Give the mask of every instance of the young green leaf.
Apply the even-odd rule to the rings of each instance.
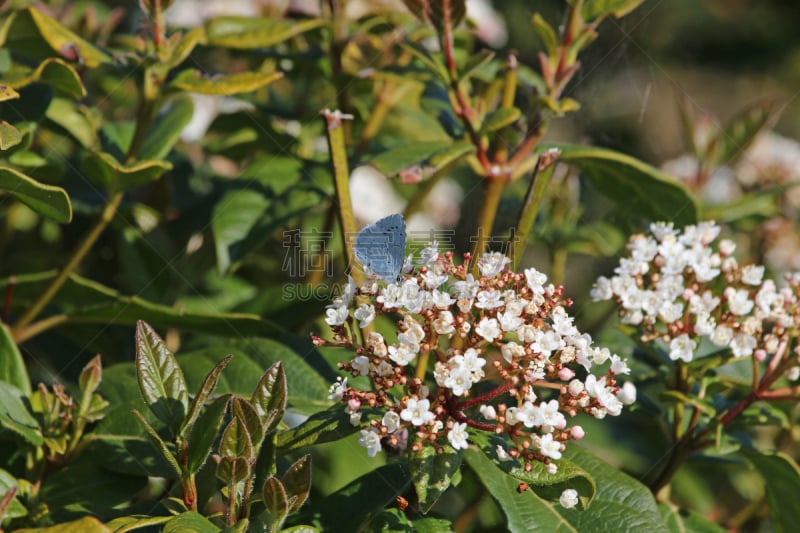
[[[251,459],[255,459],[264,437],[265,433],[262,420],[259,416],[254,406],[248,401],[238,397],[234,397],[232,401],[232,414],[240,419],[245,425],[247,434],[249,435],[253,452]]]
[[[211,78],[205,76],[197,69],[187,69],[179,74],[171,83],[171,87],[179,90],[211,95],[232,95],[253,92],[283,77],[283,73],[277,72],[272,73],[252,72],[244,72],[219,76]]]
[[[297,448],[341,439],[358,431],[358,427],[354,426],[350,423],[350,417],[340,405],[334,405],[328,409],[314,414],[297,427],[278,433],[277,438],[277,444],[280,451],[284,453]]]
[[[213,393],[220,375],[223,370],[232,359],[234,355],[228,355],[215,366],[207,375],[198,392],[192,400],[188,410],[187,416],[184,418],[178,431],[178,435],[182,437],[191,432],[196,420],[209,397]]]
[[[3,120],[0,120],[0,150],[4,151],[21,143],[23,138],[22,133],[13,125]]]
[[[83,161],[82,169],[89,178],[109,192],[125,191],[132,188],[155,180],[172,168],[171,163],[164,161],[141,161],[127,165],[120,163],[110,154],[103,152],[95,152],[89,154]]]
[[[275,522],[281,523],[289,513],[289,505],[286,491],[282,483],[277,478],[270,476],[265,482],[263,487],[262,494],[263,502],[267,510],[272,516]]]
[[[285,371],[282,362],[278,361],[271,366],[264,374],[253,392],[251,399],[251,403],[264,424],[269,414],[274,411],[278,411],[279,415],[273,416],[270,425],[265,427],[266,432],[273,431],[281,419],[287,403],[287,387]]]
[[[212,402],[192,425],[190,429],[186,428],[188,433],[187,454],[187,471],[192,474],[197,472],[207,460],[219,430],[231,396],[225,395]]]
[[[59,524],[51,527],[31,528],[17,529],[15,533],[112,533],[113,530],[108,527],[94,517],[84,517],[79,519]]]
[[[182,469],[171,450],[150,424],[145,419],[143,415],[134,409],[132,412],[144,428],[153,443],[159,451],[166,462],[172,469],[176,476],[180,477],[182,474]]]
[[[249,460],[254,458],[253,446],[251,437],[249,433],[247,425],[240,415],[235,414],[224,431],[222,437],[220,444],[220,455],[223,457],[233,458],[240,457]]]
[[[135,362],[140,390],[145,401],[154,414],[174,431],[181,423],[188,407],[188,394],[185,379],[175,357],[167,348],[160,336],[146,323],[138,320],[136,332],[136,357]]]
[[[295,462],[284,474],[281,481],[289,497],[294,499],[290,501],[290,507],[289,512],[293,512],[297,510],[304,504],[308,497],[310,492],[312,478],[311,461],[311,454],[306,454]]]
[[[160,160],[165,158],[179,139],[184,128],[191,121],[194,111],[194,105],[191,99],[186,95],[181,95],[169,101],[166,109],[161,112],[149,129],[144,142],[138,154],[138,158],[144,160]]]
[[[302,33],[324,25],[326,21],[322,18],[313,18],[302,20],[279,20],[275,18],[261,17],[223,16],[216,17],[209,21],[206,27],[207,41],[209,45],[238,49],[249,49],[270,47],[292,38]]]

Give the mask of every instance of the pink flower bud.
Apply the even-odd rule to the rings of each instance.
[[[349,411],[354,412],[359,410],[361,405],[361,401],[357,398],[350,398],[347,403]]]
[[[578,440],[582,439],[585,435],[585,433],[581,426],[573,426],[570,430],[570,434],[573,440]]]
[[[755,350],[754,355],[757,361],[761,362],[765,360],[767,356],[766,350],[762,349],[757,349],[759,350]]]
[[[559,378],[563,381],[568,381],[572,379],[575,375],[574,371],[566,367],[563,367],[559,372]]]

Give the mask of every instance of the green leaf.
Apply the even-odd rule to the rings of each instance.
[[[111,154],[104,152],[92,152],[83,161],[83,171],[95,182],[111,193],[122,191],[156,180],[165,172],[171,169],[172,165],[165,161],[140,161],[127,165],[118,162]]]
[[[175,477],[181,477],[183,474],[182,468],[164,440],[160,437],[153,427],[147,422],[142,414],[138,410],[134,409],[132,412],[142,426],[146,431],[152,442],[161,455],[164,461],[170,466],[172,473]]]
[[[24,360],[21,354],[12,338],[8,329],[4,324],[0,324],[0,381],[8,383],[22,391],[24,395],[28,396],[32,393],[30,379],[28,375]]]
[[[410,452],[409,460],[413,481],[419,501],[420,510],[424,513],[428,512],[443,493],[450,487],[453,477],[461,465],[462,454],[446,444],[438,453],[432,446],[423,446],[419,452]]]
[[[297,511],[307,500],[310,493],[312,479],[311,458],[311,454],[306,454],[295,462],[284,474],[281,480],[290,500],[289,513]]]
[[[68,315],[65,325],[76,324],[116,324],[135,325],[138,319],[164,327],[215,335],[250,337],[279,335],[282,330],[274,324],[263,320],[255,314],[190,312],[177,308],[153,303],[135,296],[126,296],[97,282],[72,274],[60,291],[51,306]],[[31,305],[46,288],[57,273],[53,271],[15,276],[15,291],[11,309],[19,310]],[[8,278],[0,280],[0,289],[4,289],[8,283]],[[211,366],[216,363],[217,351]],[[203,380],[198,380],[198,386]],[[256,376],[261,374],[260,369]]]
[[[264,438],[265,434],[261,419],[258,414],[254,406],[249,401],[235,396],[232,400],[232,415],[239,418],[244,424],[252,446],[252,454],[251,459],[256,459],[259,450]]]
[[[214,390],[217,384],[220,374],[232,359],[234,355],[228,355],[215,366],[207,375],[198,392],[192,400],[186,417],[182,422],[177,435],[183,436],[192,431],[194,424],[198,417],[207,400]]]
[[[3,120],[0,120],[0,150],[6,150],[21,143],[23,138],[22,133],[13,125]]]
[[[750,147],[760,133],[774,124],[784,107],[781,102],[767,102],[744,110],[733,117],[710,143],[715,162],[719,165],[730,165]]]
[[[15,530],[18,533],[111,533],[114,531],[105,525],[97,519],[93,517],[83,517],[83,518],[49,527],[35,528],[27,528]]]
[[[744,456],[761,475],[765,483],[766,497],[769,508],[773,531],[780,533],[788,533],[796,530],[797,525],[800,521],[800,506],[796,506],[796,497],[800,492],[800,469],[795,461],[788,455],[781,453],[763,453],[756,449],[743,447],[740,451]]]
[[[174,431],[182,421],[188,407],[188,395],[186,381],[174,355],[167,348],[160,336],[146,323],[140,319],[137,323],[136,338],[136,367],[141,393],[152,412],[163,422]]]
[[[586,0],[581,7],[581,15],[585,22],[592,22],[599,18],[607,16],[613,16],[616,18],[621,18],[629,13],[645,1],[643,0]]]
[[[621,209],[645,218],[656,221],[665,220],[674,222],[679,227],[697,222],[697,202],[684,186],[672,178],[651,166],[627,155],[601,148],[571,145],[557,145],[562,151],[559,160],[576,166],[581,169],[583,175],[600,192],[615,201]]]
[[[44,184],[40,183],[26,175],[8,167],[0,167],[0,190],[5,190],[21,202],[40,214],[61,223],[69,223],[72,218],[72,206],[65,190],[59,187]]]
[[[170,102],[167,108],[156,119],[149,129],[144,142],[138,154],[138,158],[144,160],[160,160],[165,158],[179,139],[182,131],[191,120],[194,112],[194,105],[190,97],[181,95]]]
[[[665,532],[665,527],[652,494],[648,488],[633,478],[609,465],[576,445],[571,443],[564,455],[598,481],[596,495],[588,509],[584,510],[558,508],[559,512],[579,531],[597,531],[598,524],[602,524],[602,531],[630,531]]]
[[[544,44],[547,51],[548,51],[552,56],[557,49],[559,44],[557,34],[550,24],[537,12],[532,16],[532,25]]]
[[[106,524],[114,533],[125,533],[141,528],[163,524],[173,518],[172,516],[157,516],[151,517],[147,516],[135,515],[133,516],[127,516],[114,519]]]
[[[236,245],[243,241],[264,216],[270,204],[268,198],[258,191],[249,189],[239,189],[227,192],[215,206],[211,223],[216,247],[218,268],[222,272],[226,272],[237,256]]]
[[[173,518],[166,523],[162,532],[163,533],[217,533],[222,530],[200,514],[195,512],[185,512]]]
[[[5,519],[11,519],[28,515],[28,511],[15,495],[9,500],[7,505],[4,510],[0,510],[0,523]],[[18,491],[19,484],[16,478],[4,470],[0,469],[0,499],[5,500],[10,490]]]
[[[410,142],[402,144],[382,153],[368,161],[370,165],[374,166],[377,170],[388,177],[392,177],[411,167],[425,165],[429,165],[435,168],[440,168],[473,152],[475,147],[465,141],[454,142],[450,141],[432,141],[428,142]]]
[[[6,45],[13,49],[23,49],[28,52],[34,57],[43,59],[51,55],[53,50],[67,59],[79,61],[90,68],[94,68],[104,63],[112,62],[111,56],[97,48],[52,18],[31,7],[17,14],[11,24]],[[42,39],[49,50],[44,49],[41,45]]]
[[[360,531],[359,526],[373,514],[380,511],[395,500],[396,496],[404,493],[410,485],[410,472],[404,463],[391,463],[377,468],[362,476],[335,492],[323,498],[312,499],[301,511],[302,520],[310,523],[312,517],[318,517],[321,531],[339,531],[344,523],[349,531]],[[351,504],[358,501],[358,505]]]
[[[188,441],[187,459],[187,469],[189,473],[196,473],[203,465],[209,456],[216,437],[218,433],[230,399],[230,395],[226,395],[217,399],[208,406],[191,429]]]
[[[485,119],[480,132],[484,134],[495,131],[512,124],[521,116],[521,111],[515,107],[508,108],[502,107],[491,112]]]
[[[281,43],[312,29],[323,26],[326,22],[321,18],[302,20],[279,20],[275,18],[257,17],[223,16],[211,19],[206,26],[207,44],[211,46],[220,46],[225,48],[242,49],[248,49],[268,47]]]
[[[785,187],[775,187],[768,190],[760,190],[755,192],[743,194],[730,203],[719,205],[711,205],[703,206],[702,215],[703,220],[714,220],[721,224],[734,222],[752,217],[762,221],[781,214],[781,209],[778,204],[778,199],[785,191]]]
[[[238,483],[250,477],[251,475],[251,464],[246,457],[231,457],[228,456],[219,458],[216,474],[218,478],[228,485],[232,482]]]
[[[279,523],[283,521],[289,512],[289,507],[287,493],[281,481],[271,475],[265,481],[262,492],[262,500],[267,510],[272,516],[275,521]]]
[[[280,361],[273,364],[265,373],[262,377],[252,395],[251,402],[262,422],[265,422],[272,412],[277,411],[279,414],[273,418],[272,423],[264,429],[267,432],[273,431],[280,421],[285,410],[287,401],[287,387],[286,376],[283,365]]]
[[[345,413],[343,406],[337,404],[325,410],[314,414],[297,427],[278,433],[277,438],[277,444],[281,452],[287,452],[297,448],[339,440],[360,430],[351,424],[349,414]]]
[[[669,533],[725,533],[727,530],[717,525],[695,512],[685,509],[679,508],[670,504],[659,504],[659,511],[665,523]]]
[[[577,490],[583,509],[588,508],[596,493],[596,487],[594,479],[586,472],[570,461],[565,459],[552,461],[559,468],[555,474],[548,474],[546,464],[539,462],[533,462],[531,471],[526,471],[522,466],[515,466],[506,472],[518,480],[525,481],[540,497],[553,501],[557,501],[563,491],[570,488]]]
[[[247,72],[216,76],[212,78],[205,77],[198,69],[187,69],[176,76],[169,87],[185,91],[211,95],[230,95],[253,92],[283,77],[283,73],[277,72],[273,73]]]
[[[250,459],[254,457],[253,444],[246,421],[239,415],[235,414],[224,431],[221,439],[219,452],[222,457],[236,458],[240,457]]]
[[[483,452],[472,449],[467,449],[464,454],[467,464],[474,470],[481,482],[498,504],[506,519],[505,524],[508,530],[514,533],[521,532],[578,532],[555,509],[553,505],[542,500],[530,491],[518,492],[519,481],[503,473]]]
[[[26,407],[22,400],[23,393],[12,385],[8,383],[0,381],[0,426],[16,433],[34,446],[41,446],[44,442],[39,424]]]
[[[84,148],[90,149],[97,145],[98,140],[97,135],[97,126],[89,115],[90,111],[86,107],[65,98],[61,98],[55,97],[50,103],[46,112],[46,117],[51,121],[59,126],[70,135],[76,139]]]
[[[78,99],[86,96],[86,89],[77,71],[69,64],[58,58],[47,58],[34,69],[15,73],[14,77],[5,76],[2,82],[13,88],[18,89],[37,82],[44,83],[51,86],[58,91],[74,99]]]

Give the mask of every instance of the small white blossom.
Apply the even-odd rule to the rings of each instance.
[[[579,502],[578,493],[575,489],[565,489],[561,494],[559,498],[559,502],[563,507],[568,509],[576,506]]]
[[[348,309],[346,305],[343,304],[330,307],[326,310],[326,315],[325,322],[330,326],[338,326],[343,325],[346,320],[349,314]]]
[[[406,407],[401,411],[400,416],[402,420],[409,421],[415,426],[420,426],[432,423],[436,417],[430,410],[430,403],[429,399],[417,400],[413,398],[409,398],[406,402]]]
[[[369,358],[365,356],[361,355],[354,358],[351,362],[351,367],[358,372],[361,376],[365,376],[369,374],[370,369]]]
[[[478,261],[478,266],[482,276],[489,278],[494,278],[510,263],[510,259],[504,255],[498,252],[492,252],[490,253],[484,253]]]
[[[374,457],[377,453],[381,451],[380,435],[372,428],[362,430],[358,439],[358,444],[366,448],[369,457]]]
[[[476,332],[488,342],[492,342],[502,335],[497,319],[484,317],[475,329]]]
[[[400,424],[400,416],[394,411],[387,411],[382,418],[381,423],[387,430],[390,434],[395,432],[399,428]]]
[[[467,440],[469,436],[466,430],[467,424],[465,423],[454,423],[453,427],[447,434],[448,439],[453,448],[457,450],[462,449],[466,449],[468,446]]]
[[[670,359],[675,360],[680,359],[689,362],[692,360],[694,351],[698,344],[686,334],[682,334],[674,339],[670,342],[670,351],[669,355]]]
[[[561,443],[553,439],[552,433],[548,433],[541,436],[539,445],[542,455],[557,460],[562,457],[561,450]]]
[[[374,320],[375,316],[375,311],[374,306],[366,304],[361,304],[358,308],[354,313],[354,317],[359,321],[359,327],[364,328],[368,325]]]

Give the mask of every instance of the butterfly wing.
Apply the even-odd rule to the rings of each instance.
[[[397,280],[403,264],[406,244],[406,229],[405,222],[402,216],[398,214],[394,214],[379,220],[373,224],[366,226],[357,234],[354,251],[356,258],[365,268],[388,282],[393,282]]]

